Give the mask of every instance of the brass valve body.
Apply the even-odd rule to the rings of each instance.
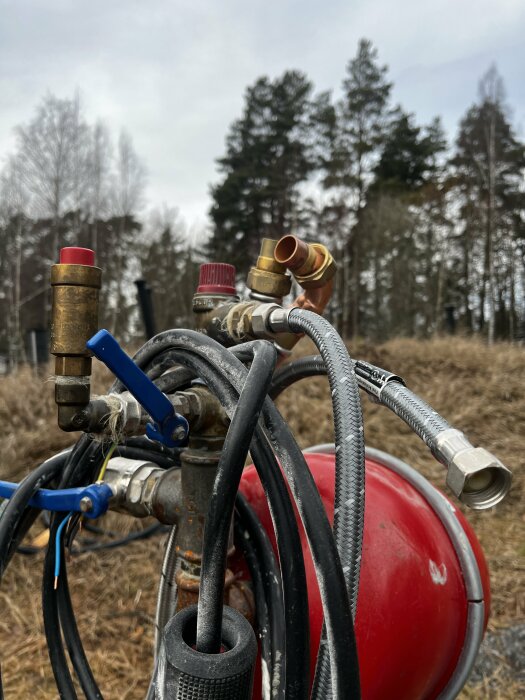
[[[278,241],[267,238],[263,238],[260,253],[255,266],[250,269],[247,280],[247,285],[251,291],[266,296],[281,298],[285,296],[290,292],[291,284],[291,279],[286,273],[286,267],[274,258],[274,251]]]
[[[60,426],[66,430],[77,430],[74,419],[78,411],[89,403],[90,395],[91,355],[85,344],[98,330],[99,291],[101,286],[101,269],[93,266],[76,264],[55,264],[51,270],[51,283],[53,292],[51,332],[51,352],[55,357],[55,398],[59,412],[58,418]]]
[[[62,360],[69,357],[84,358],[90,362],[90,353],[86,347],[86,342],[98,331],[98,312],[99,292],[101,285],[101,269],[93,266],[69,264],[55,264],[51,270],[51,283],[53,290],[52,321],[51,328],[51,353],[57,357],[57,365],[62,366]],[[76,366],[80,368],[83,364],[79,359]],[[73,364],[70,369],[75,369]]]

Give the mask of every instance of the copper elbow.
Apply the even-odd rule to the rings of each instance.
[[[334,277],[336,270],[336,264],[332,256],[326,247],[320,244],[307,244],[291,234],[280,239],[275,248],[274,253],[275,260],[290,269],[298,283],[305,289],[313,289],[322,287]]]

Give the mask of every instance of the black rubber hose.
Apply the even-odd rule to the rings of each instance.
[[[290,700],[308,697],[309,684],[309,618],[307,588],[301,544],[296,521],[282,473],[263,431],[258,425],[254,435],[250,451],[268,501],[276,535],[279,557],[281,564],[285,615],[286,643],[283,662],[285,667],[286,698]],[[177,360],[188,363],[219,397],[229,415],[233,415],[237,400],[237,393],[227,379],[204,359],[193,352],[185,350],[177,350]]]
[[[149,450],[142,448],[118,445],[113,456],[118,456],[125,457],[130,459],[146,461],[152,462],[164,469],[168,469],[176,466],[180,466],[180,461],[176,460],[174,456],[167,456],[155,450]]]
[[[267,416],[266,422],[272,441],[273,449],[280,450],[279,461],[286,474],[306,531],[318,580],[324,615],[327,634],[326,646],[332,661],[331,669],[334,697],[360,699],[359,667],[353,620],[343,570],[332,531],[317,490],[314,497],[312,489],[317,488],[302,454],[286,426],[276,410],[274,415]],[[304,464],[304,478],[292,479],[294,468],[302,460]],[[310,481],[310,494],[305,487],[306,480]]]
[[[336,456],[336,469],[333,531],[342,564],[354,619],[356,615],[362,547],[365,499],[365,451],[362,412],[358,384],[352,362],[344,343],[330,323],[313,312],[295,308],[288,314],[288,324],[291,331],[305,333],[316,345],[326,365],[332,398],[335,432]],[[312,697],[321,699],[339,696],[333,686],[333,663],[326,645],[320,644]]]
[[[61,583],[62,587],[56,599],[44,574],[43,592],[44,623],[52,667],[60,694],[66,698],[73,687],[65,655],[59,628],[59,607],[56,600],[60,597],[60,611],[66,618],[64,634],[76,673],[81,681],[86,697],[91,698],[101,697],[85,654],[76,624],[67,584],[67,576]],[[60,485],[61,488],[82,482],[89,473],[93,474],[93,452],[90,453],[91,459],[86,462],[85,453],[89,451],[92,445],[92,439],[87,435],[83,435],[77,443],[69,460]],[[155,452],[156,459],[152,460],[152,455],[144,451],[141,453],[133,452],[133,457],[157,462],[162,461],[165,468],[173,465],[173,461],[161,457]],[[189,380],[189,373],[183,370],[168,379],[171,385],[179,386]],[[48,548],[44,568],[54,566],[50,549]],[[56,533],[56,517],[50,531],[50,537]],[[62,556],[62,565],[65,570],[64,558]],[[109,548],[106,546],[101,546],[96,549]],[[52,655],[50,644],[55,651]],[[112,388],[115,392],[115,382]],[[87,685],[82,684],[82,678]],[[128,537],[125,541],[132,541]],[[119,546],[122,542],[112,546]]]
[[[149,452],[155,452],[172,459],[175,461],[179,461],[180,453],[182,448],[171,448],[152,440],[145,436],[132,436],[124,438],[120,446],[127,447],[134,447],[146,450]]]
[[[11,558],[16,550],[18,544],[36,518],[39,511],[26,505],[38,489],[46,486],[55,479],[63,468],[69,456],[68,451],[54,456],[40,465],[23,480],[17,490],[9,500],[4,509],[0,521],[0,581],[3,576]],[[0,675],[0,698],[4,696],[2,679]],[[25,520],[24,525],[21,529],[19,524]]]
[[[39,511],[28,507],[28,503],[39,488],[45,487],[57,476],[64,467],[68,457],[68,453],[61,453],[44,462],[24,478],[7,503],[0,519],[0,581],[10,560],[25,532],[16,532],[24,515],[29,514],[31,520],[27,523],[29,527],[37,516]]]
[[[59,583],[59,590],[57,590],[58,607],[60,623],[70,658],[74,669],[85,695],[88,700],[102,700],[103,697],[96,682],[85,654],[78,629],[70,596],[67,578],[67,568],[64,564],[61,568]],[[62,555],[62,562],[64,558]]]
[[[266,531],[242,494],[238,493],[236,503],[237,519],[236,517],[237,540],[244,553],[254,584],[257,614],[261,640],[261,655],[266,668],[262,667],[263,683],[264,688],[266,672],[271,680],[271,700],[285,699],[284,673],[282,668],[286,629],[284,623],[285,618],[281,577],[281,573]],[[265,617],[261,619],[258,599],[264,595],[266,608]],[[258,591],[260,585],[263,590]]]
[[[169,381],[169,385],[178,389],[189,386],[194,377],[193,373],[185,367],[174,367],[174,364],[168,352],[155,358],[155,360],[149,364],[147,374],[159,387],[159,382],[162,384]],[[160,382],[161,377],[165,378]],[[164,388],[160,390],[166,391]]]
[[[263,700],[270,700],[265,688],[271,687],[272,667],[272,641],[270,636],[271,626],[269,605],[263,581],[264,574],[262,566],[259,560],[258,552],[251,539],[248,530],[239,521],[236,516],[234,523],[234,535],[248,568],[251,580],[255,604],[255,627],[260,643],[262,682],[262,696]],[[272,700],[276,700],[274,695]]]
[[[56,513],[51,521],[49,545],[45,556],[42,589],[44,623],[49,655],[60,697],[72,700],[77,697],[67,663],[61,635],[62,629],[74,668],[86,697],[90,700],[95,699],[99,700],[102,696],[95,681],[80,640],[68,589],[65,560],[62,541],[61,569],[58,588],[54,589],[54,566],[56,533],[59,524],[68,513]],[[58,488],[81,485],[92,480],[100,466],[101,454],[101,446],[85,436],[79,440],[80,449],[71,455]]]
[[[326,375],[327,372],[325,363],[320,355],[314,355],[312,356],[302,357],[284,364],[275,372],[269,394],[270,398],[274,400],[285,390],[290,386],[296,382],[306,378]]]
[[[58,603],[53,586],[55,572],[54,567],[54,543],[58,526],[67,513],[56,513],[52,519],[50,529],[50,541],[44,561],[42,587],[43,616],[48,652],[57,687],[61,700],[77,700],[77,695],[68,665],[61,637]],[[64,574],[64,548],[60,542],[62,549],[60,577]]]
[[[360,696],[357,655],[353,625],[341,564],[330,526],[315,484],[300,450],[287,428],[282,418],[271,402],[267,398],[264,414],[272,445],[278,454],[307,533],[319,582],[327,624],[328,644],[333,661],[332,673],[334,684],[334,693],[341,698]],[[185,347],[217,365],[239,392],[241,387],[240,383],[247,370],[232,354],[206,336],[190,331],[178,331],[174,330],[162,333],[146,343],[135,358],[139,365],[149,362],[153,357],[171,347]]]
[[[275,347],[266,341],[261,341],[254,347],[254,358],[245,381],[222,448],[204,529],[201,580],[199,594],[197,625],[197,650],[210,654],[219,653],[221,645],[221,632],[224,585],[228,543],[236,495],[254,431],[257,424],[276,364],[277,354]]]
[[[286,633],[286,652],[284,656],[288,661],[285,674],[287,692],[286,697],[290,699],[307,697],[309,685],[308,679],[309,657],[309,627],[307,591],[301,543],[293,510],[282,474],[269,444],[260,427],[257,427],[251,447],[251,454],[268,500],[276,534],[282,570]],[[197,352],[202,344],[191,342],[182,349],[172,348],[172,360],[185,365],[203,379],[224,405],[227,413],[232,417],[238,398],[238,392],[224,375],[222,369],[210,363],[206,351]],[[146,366],[155,355],[155,349],[151,354],[147,353],[144,361],[136,357],[137,364]],[[199,334],[192,334],[199,341],[204,338]],[[167,352],[166,348],[160,347],[159,353]],[[228,352],[220,346],[221,352]],[[227,354],[228,359],[236,359]],[[241,370],[246,374],[244,366]]]
[[[106,542],[92,542],[84,544],[72,550],[72,554],[79,554],[87,552],[91,552],[117,548],[130,543],[151,537],[154,535],[167,532],[166,527],[160,523],[155,523],[141,530],[130,533],[124,537],[119,538]]]

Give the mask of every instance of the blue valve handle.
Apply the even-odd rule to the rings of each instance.
[[[82,512],[86,518],[94,519],[99,517],[107,511],[110,499],[113,495],[112,490],[108,484],[102,483],[96,483],[88,486],[64,489],[39,489],[31,499],[28,505],[43,510],[58,512]],[[20,484],[0,480],[0,498],[9,499],[15,492]],[[84,502],[84,507],[80,506],[83,498],[88,498],[91,504]]]
[[[146,433],[150,439],[160,442],[169,447],[178,446],[186,440],[189,428],[186,419],[175,412],[173,406],[169,400],[121,348],[118,343],[107,330],[101,329],[86,344],[88,349],[112,371],[144,408],[155,423],[146,425]]]

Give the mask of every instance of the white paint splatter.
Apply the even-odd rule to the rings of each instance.
[[[439,585],[445,585],[447,581],[447,570],[445,564],[438,565],[433,561],[429,559],[429,569],[430,575],[434,584]]]

